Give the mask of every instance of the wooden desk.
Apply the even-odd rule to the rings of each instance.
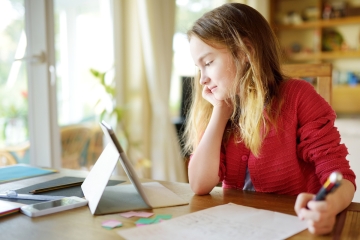
[[[27,239],[25,240],[38,239],[122,239],[117,233],[118,230],[126,228],[135,227],[135,222],[138,218],[133,217],[129,219],[121,217],[119,214],[113,214],[98,216],[93,216],[87,206],[75,209],[66,211],[40,217],[31,218],[19,213],[6,216],[0,218],[0,227],[1,239]],[[282,195],[256,193],[243,191],[229,190],[225,190],[217,187],[209,195],[203,196],[197,196],[193,194],[188,184],[180,183],[165,182],[159,181],[164,185],[176,193],[183,198],[189,201],[189,205],[148,210],[147,211],[157,214],[172,214],[173,218],[179,216],[211,207],[231,202],[246,206],[270,210],[295,215],[294,209],[295,197]],[[341,239],[358,239],[360,235],[360,203],[351,203],[347,210],[338,216],[337,226],[340,230],[335,227],[333,233],[325,236],[317,237],[311,234],[306,230],[290,238],[291,239],[336,239],[336,235]],[[71,170],[65,170],[60,173],[3,184],[0,185],[0,192],[11,189],[17,189],[64,176],[86,177],[87,172]],[[101,227],[101,222],[111,219],[118,220],[123,223],[123,227],[110,230],[105,229]],[[125,180],[119,177],[115,177],[111,179]],[[342,225],[344,225],[342,232],[341,231]]]

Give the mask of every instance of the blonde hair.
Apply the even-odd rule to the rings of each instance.
[[[213,47],[221,46],[227,48],[230,52],[236,67],[235,81],[228,100],[235,108],[223,137],[224,144],[235,129],[235,139],[243,141],[255,156],[260,156],[262,141],[268,132],[271,125],[276,126],[275,122],[280,111],[281,102],[279,94],[281,85],[285,78],[280,70],[280,48],[274,33],[265,19],[254,9],[246,5],[238,3],[227,3],[205,14],[195,22],[193,26],[188,32],[188,38],[195,36]],[[209,122],[213,106],[202,97],[202,88],[199,82],[200,75],[198,73],[193,82],[193,91],[192,102],[189,113],[186,119],[186,125],[184,133],[185,152],[192,152],[197,146]],[[247,64],[242,63],[239,55],[247,57]]]

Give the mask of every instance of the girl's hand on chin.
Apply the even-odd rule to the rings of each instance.
[[[217,106],[221,106],[222,105],[224,101],[216,99],[214,95],[207,86],[203,86],[202,97],[209,102],[215,107]]]
[[[218,108],[222,110],[220,111],[225,111],[224,113],[229,119],[233,111],[233,106],[229,105],[226,101],[216,99],[214,95],[206,85],[205,87],[204,85],[202,94],[203,98],[212,104],[214,108]]]

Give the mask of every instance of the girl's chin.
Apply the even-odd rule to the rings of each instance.
[[[221,101],[225,101],[230,99],[231,97],[229,93],[226,93],[228,94],[218,91],[220,92],[214,92],[213,95],[216,100]]]
[[[224,100],[228,99],[228,97],[220,96],[216,96],[218,95],[214,94],[215,99],[219,101],[226,101]]]

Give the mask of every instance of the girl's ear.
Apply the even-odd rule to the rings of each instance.
[[[246,57],[245,61],[248,62],[250,62],[250,59],[253,58],[254,54],[255,51],[253,46],[247,38],[243,39],[243,41],[247,49]]]
[[[249,55],[247,53],[245,56],[245,62],[247,63],[251,62],[249,60]]]

